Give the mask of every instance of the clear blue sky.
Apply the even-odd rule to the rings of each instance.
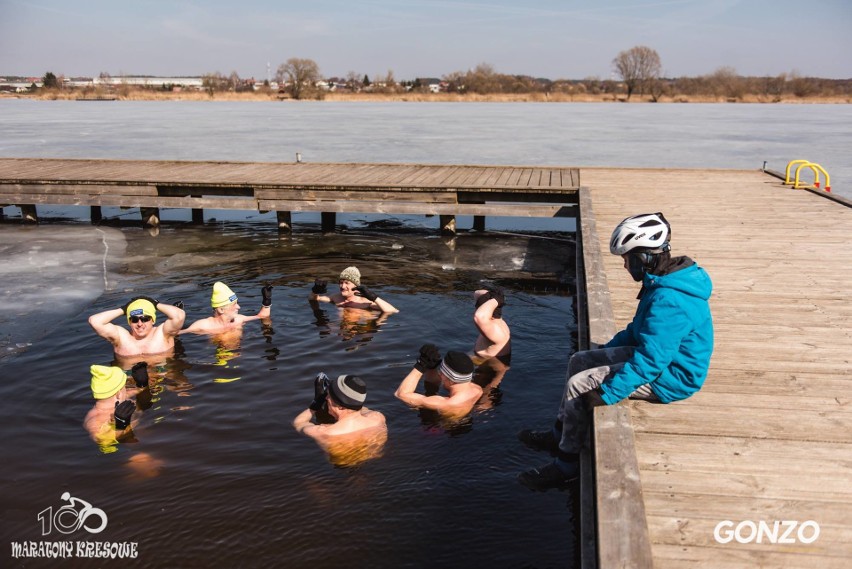
[[[802,75],[832,78],[852,78],[852,0],[584,0],[454,0],[245,0],[228,2],[219,0],[0,0],[0,75],[41,76],[47,71],[68,76],[91,76],[99,74],[196,75],[216,71],[261,79],[291,57],[314,59],[325,76],[345,76],[349,71],[374,76],[392,70],[397,80],[441,76],[487,63],[501,73],[575,79],[612,77],[612,60],[620,51],[644,44],[659,52],[665,76],[699,76],[727,65],[742,75],[775,75],[794,71]]]

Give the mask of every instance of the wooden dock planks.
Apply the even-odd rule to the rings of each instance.
[[[118,205],[128,207],[166,208],[170,207],[232,209],[287,212],[301,211],[380,213],[410,213],[452,216],[457,215],[539,217],[566,216],[566,205],[576,203],[580,172],[575,168],[553,168],[404,164],[350,164],[150,161],[116,160],[0,159],[0,201],[4,204],[29,204]],[[460,203],[459,192],[465,193],[465,203]]]
[[[716,333],[716,347],[704,390],[686,401],[668,405],[629,403],[654,567],[846,567],[852,557],[852,418],[849,394],[852,387],[852,314],[850,308],[852,209],[802,190],[793,190],[761,172],[605,169],[582,170],[584,184],[589,187],[616,328],[625,326],[635,311],[637,286],[623,268],[621,258],[608,254],[608,234],[622,218],[637,213],[663,211],[673,226],[673,254],[687,254],[707,269],[715,285],[711,302]],[[717,543],[712,530],[721,521],[815,520],[822,528],[818,540],[811,544]]]

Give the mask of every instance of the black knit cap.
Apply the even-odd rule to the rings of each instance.
[[[353,410],[358,410],[362,408],[366,398],[366,385],[360,377],[353,375],[340,375],[338,378],[330,383],[329,394],[336,403],[345,408]]]

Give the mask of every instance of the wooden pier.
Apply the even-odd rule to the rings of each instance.
[[[276,211],[279,228],[284,232],[292,229],[291,211],[322,212],[323,231],[333,231],[336,212],[439,215],[442,233],[455,233],[455,215],[474,215],[474,229],[485,229],[485,216],[544,217],[575,217],[573,207],[580,184],[578,168],[400,164],[352,164],[152,161],[112,160],[15,159],[0,159],[0,205],[19,205],[25,220],[37,222],[36,204],[79,205],[92,207],[92,221],[100,221],[102,206],[138,207],[145,225],[159,225],[159,208],[192,208],[194,222],[203,222],[203,209]]]
[[[584,566],[614,567],[739,567],[849,567],[852,560],[852,394],[852,208],[809,191],[792,189],[777,179],[759,171],[584,169],[580,203],[589,325],[590,342],[602,344],[629,322],[636,308],[638,287],[627,274],[620,258],[608,253],[608,236],[620,220],[635,213],[662,211],[671,223],[673,255],[688,254],[707,270],[715,284],[711,303],[717,340],[709,374],[702,391],[685,401],[663,406],[633,401],[595,409],[597,559],[586,557]],[[817,522],[820,534],[811,544],[799,540],[795,529],[792,542],[716,541],[713,530],[724,520],[729,531],[745,521],[738,535],[744,541],[752,536],[750,523]],[[806,541],[814,537],[812,524],[803,533]]]
[[[601,345],[630,321],[636,305],[637,286],[624,270],[621,259],[608,253],[608,238],[614,226],[627,215],[660,210],[673,223],[673,255],[687,254],[707,269],[715,285],[711,302],[716,332],[716,346],[705,388],[688,400],[668,405],[630,402],[595,409],[593,469],[584,468],[584,496],[588,497],[582,544],[585,567],[848,567],[852,556],[852,342],[852,208],[805,190],[793,190],[761,171],[656,170],[584,168],[582,188],[578,168],[404,165],[0,159],[0,205],[19,205],[25,217],[37,221],[36,204],[88,205],[96,222],[102,206],[140,207],[145,223],[159,223],[159,208],[191,208],[197,221],[203,208],[277,211],[280,228],[291,230],[290,211],[323,211],[323,230],[333,230],[335,211],[441,215],[441,230],[455,231],[455,215],[474,215],[476,228],[484,228],[484,216],[578,216],[579,263],[581,344]],[[815,522],[820,534],[811,543],[719,542],[713,534],[719,523]]]

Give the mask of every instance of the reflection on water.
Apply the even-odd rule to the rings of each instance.
[[[519,428],[545,426],[561,393],[574,324],[570,293],[573,282],[573,249],[561,241],[509,236],[459,235],[453,250],[427,233],[302,234],[282,239],[273,231],[241,225],[213,228],[165,227],[156,239],[135,228],[122,228],[128,240],[122,281],[74,316],[63,320],[28,351],[0,363],[0,397],[6,406],[0,416],[5,465],[0,480],[9,514],[3,523],[10,540],[40,539],[36,515],[66,489],[105,510],[111,523],[99,539],[139,542],[139,559],[156,565],[190,567],[264,565],[269,558],[292,567],[377,566],[461,566],[496,560],[500,566],[564,566],[572,560],[574,540],[567,494],[533,494],[515,482],[516,473],[542,460],[514,439]],[[103,455],[81,426],[92,401],[87,368],[93,363],[122,365],[86,323],[86,317],[138,294],[155,294],[165,302],[183,301],[189,322],[208,315],[210,287],[217,279],[236,283],[246,314],[260,308],[262,284],[276,286],[272,323],[247,322],[240,333],[217,336],[182,335],[168,359],[149,363],[150,400],[137,401],[132,441],[119,441],[112,453]],[[473,322],[472,291],[487,279],[507,289],[504,317],[512,328],[512,368],[498,361],[479,363],[475,378],[486,390],[471,415],[451,420],[408,408],[392,395],[411,367],[423,342],[470,353],[478,334]],[[360,375],[369,386],[367,405],[387,417],[387,435],[321,448],[292,429],[291,421],[313,399],[313,377],[322,371]],[[370,275],[369,287],[401,310],[390,317],[307,301],[316,275],[333,275],[352,263]]]

